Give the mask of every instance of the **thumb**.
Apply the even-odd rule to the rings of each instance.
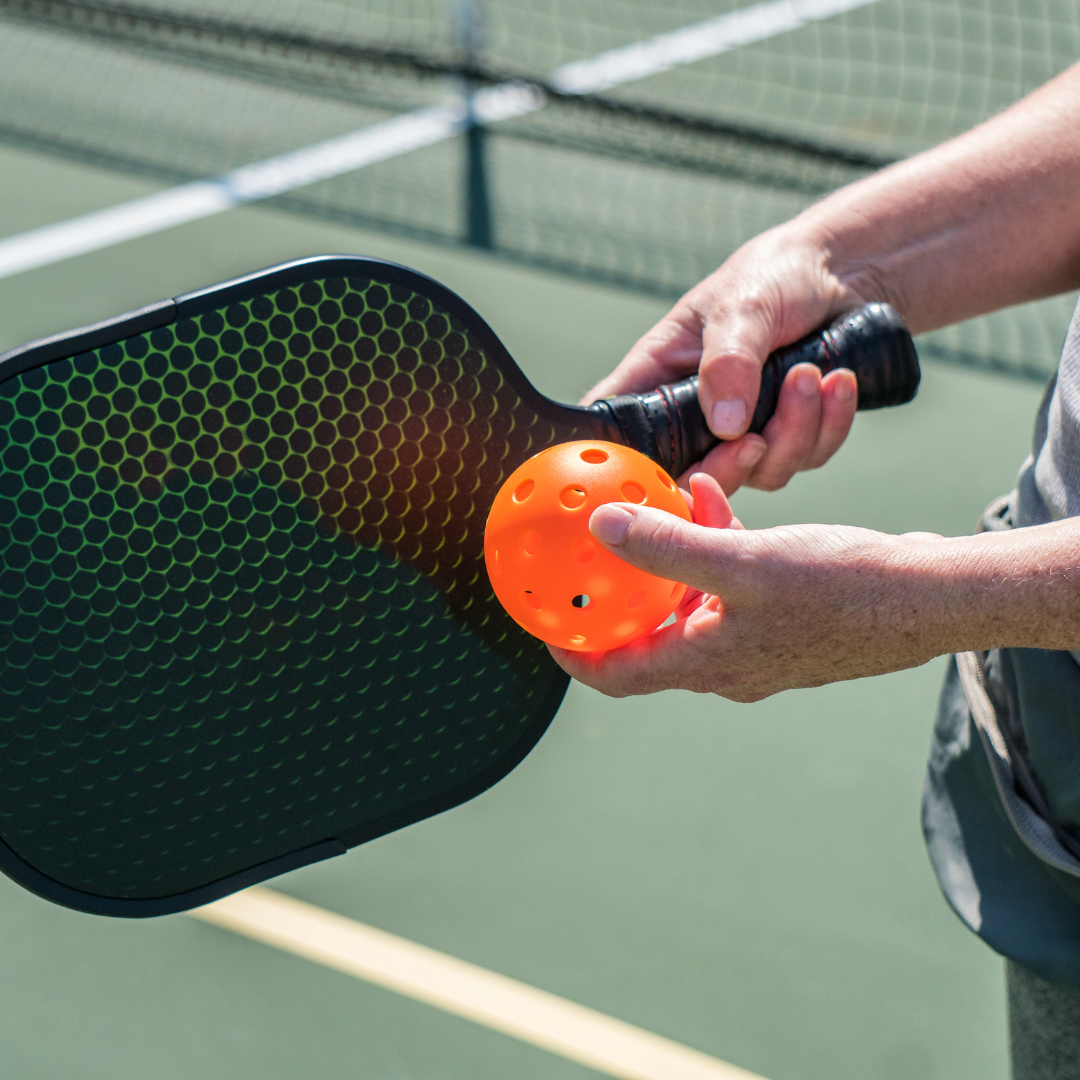
[[[770,314],[764,310],[750,310],[718,320],[712,317],[705,325],[702,336],[703,349],[699,370],[699,398],[704,414],[713,433],[720,438],[731,440],[745,433],[753,416],[759,393],[762,368],[775,340],[775,328]]]
[[[610,551],[634,566],[663,578],[679,582],[706,593],[722,593],[723,567],[727,560],[732,536],[738,536],[738,531],[713,529],[690,523],[677,516],[650,507],[621,503],[607,503],[596,508],[589,519],[590,533]]]

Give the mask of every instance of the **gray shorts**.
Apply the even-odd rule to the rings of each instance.
[[[1012,1080],[1080,1080],[1080,990],[1047,982],[1026,968],[1006,960],[1006,975]]]

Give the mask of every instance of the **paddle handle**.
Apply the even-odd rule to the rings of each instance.
[[[813,362],[824,374],[841,367],[853,370],[858,386],[857,409],[868,410],[904,404],[915,398],[920,379],[920,368],[912,337],[900,316],[887,304],[874,303],[855,309],[800,340],[771,354],[764,365],[759,396],[749,431],[760,434],[776,410],[783,378],[795,364]],[[697,375],[647,393],[622,395],[594,403],[588,408],[603,420],[606,439],[635,448],[656,461],[673,476],[677,477],[721,441],[710,431],[698,401],[698,379]]]

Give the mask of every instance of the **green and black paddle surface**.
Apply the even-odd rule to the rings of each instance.
[[[534,390],[489,327],[467,303],[431,279],[398,265],[356,257],[320,257],[295,262],[15,350],[0,360],[0,869],[44,898],[84,911],[134,917],[176,912],[322,858],[457,805],[503,778],[537,742],[561,703],[568,680],[545,649],[503,612],[485,576],[482,539],[488,510],[504,478],[532,454],[561,441],[600,437],[635,445],[677,475],[713,443],[696,402],[696,380],[579,409],[552,402]],[[910,338],[894,312],[866,307],[770,359],[755,424],[759,431],[773,410],[782,374],[799,359],[857,371],[861,408],[897,404],[914,396],[919,370]]]

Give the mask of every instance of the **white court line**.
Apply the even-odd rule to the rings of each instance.
[[[19,234],[0,242],[0,277],[5,277],[221,212],[241,204],[263,199],[443,141],[462,131],[469,120],[463,102],[423,109],[323,142],[233,170],[217,179],[192,182],[129,202]],[[543,98],[536,89],[511,83],[478,92],[473,101],[473,115],[489,123],[541,107]]]
[[[548,80],[553,87],[568,93],[594,93],[706,58],[798,28],[810,22],[820,20],[867,5],[876,0],[767,0],[637,43],[600,54],[593,58],[569,63],[558,68]]]
[[[449,139],[462,132],[470,119],[463,101],[458,101],[411,112],[348,134],[240,168],[215,179],[198,181],[0,240],[0,279],[221,212],[241,204],[276,195]],[[597,92],[702,59],[873,3],[878,0],[768,0],[634,44],[561,66],[550,75],[550,84],[563,92],[581,94]],[[507,119],[543,108],[543,95],[534,87],[509,82],[480,91],[472,100],[473,117],[487,124]]]
[[[194,917],[379,986],[515,1038],[621,1080],[763,1080],[760,1076],[599,1012],[445,954],[265,888],[253,887],[191,912]]]

